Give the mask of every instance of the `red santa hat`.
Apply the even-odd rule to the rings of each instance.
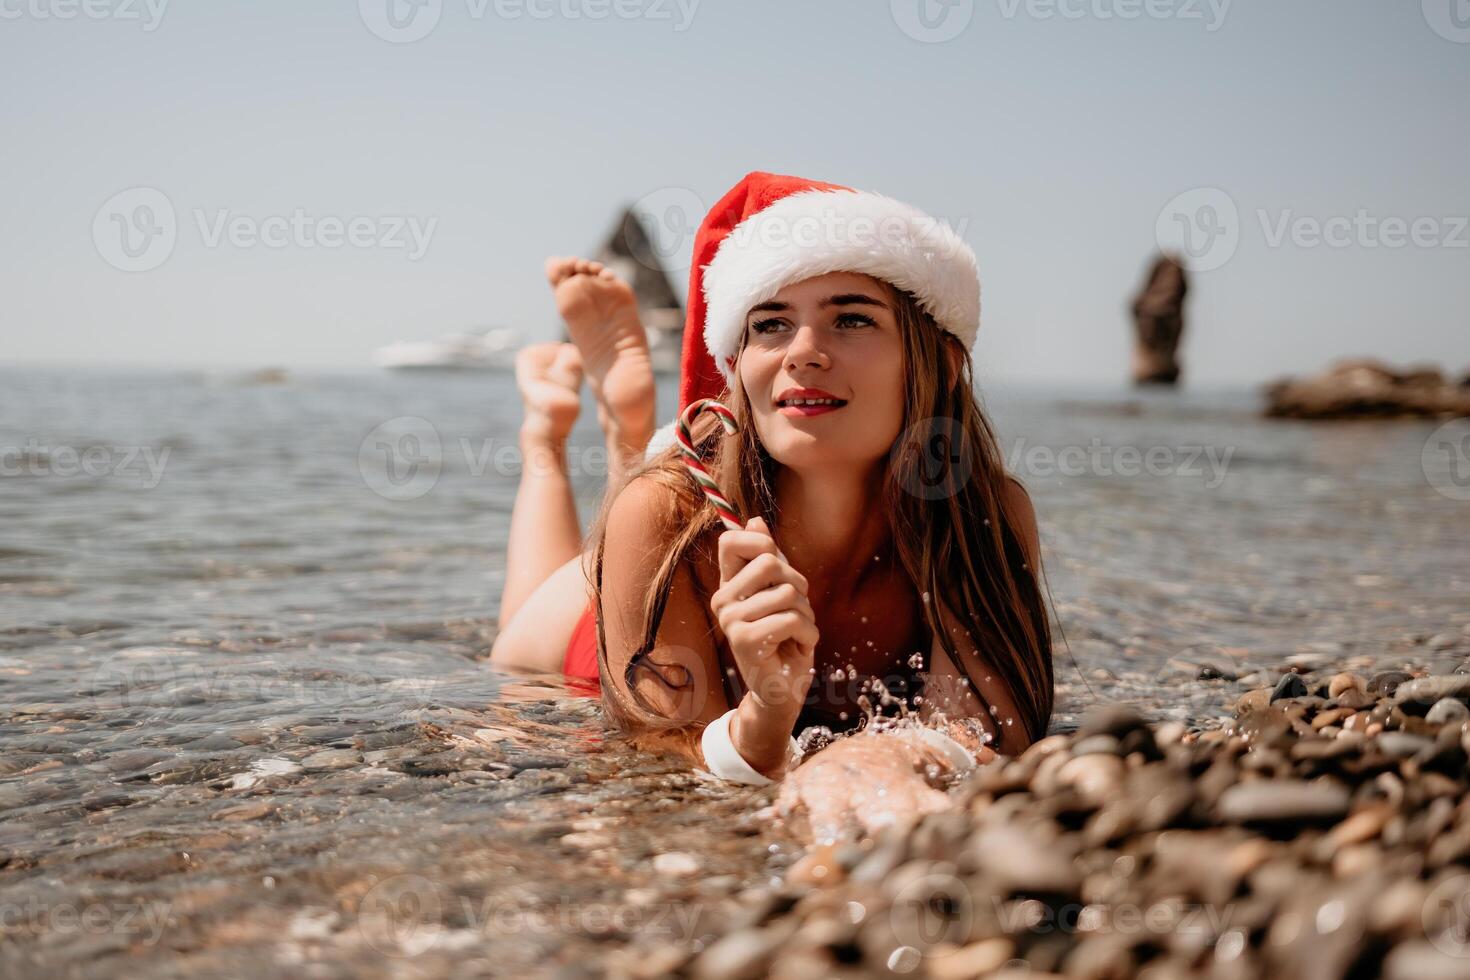
[[[785,286],[827,273],[842,271],[864,273],[911,293],[944,329],[972,349],[979,326],[979,281],[975,254],[948,225],[911,206],[881,195],[799,177],[753,172],[746,175],[711,208],[698,229],[693,248],[682,355],[679,411],[700,398],[720,398],[733,378],[734,362],[750,307],[771,299]],[[672,443],[672,426],[665,426],[649,445],[650,454]]]

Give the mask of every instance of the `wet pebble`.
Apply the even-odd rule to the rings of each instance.
[[[1431,724],[1456,724],[1470,719],[1470,708],[1461,700],[1457,698],[1445,697],[1435,702],[1425,717],[1425,721]]]
[[[1272,704],[1282,699],[1303,697],[1307,695],[1307,686],[1298,673],[1287,673],[1280,678],[1272,690],[1269,700]]]
[[[655,855],[652,861],[653,870],[658,874],[669,877],[688,877],[699,873],[701,866],[699,859],[694,855],[686,852],[666,852]]]
[[[329,749],[308,756],[301,760],[301,767],[309,772],[314,771],[324,771],[348,768],[356,766],[363,762],[362,754],[355,749]]]
[[[1346,788],[1338,784],[1283,780],[1258,780],[1229,787],[1220,797],[1218,807],[1221,819],[1231,823],[1307,823],[1341,819],[1348,811],[1350,795]]]

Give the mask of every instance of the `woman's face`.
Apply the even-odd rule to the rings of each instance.
[[[889,285],[861,273],[834,272],[786,286],[770,301],[754,307],[746,316],[746,341],[736,368],[747,395],[758,437],[769,454],[780,464],[800,468],[829,466],[865,468],[884,457],[899,434],[904,412],[903,349],[895,308],[896,296]],[[813,399],[826,404],[802,404]]]

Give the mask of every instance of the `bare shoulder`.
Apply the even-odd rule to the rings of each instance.
[[[1028,564],[1035,568],[1040,567],[1041,553],[1038,524],[1035,509],[1028,492],[1016,477],[1007,475],[1002,502],[1009,520],[1016,529],[1026,551]]]
[[[676,687],[655,683],[649,671],[638,674],[641,699],[667,718],[682,721],[709,720],[724,710],[716,672],[718,663],[711,626],[688,559],[667,567],[683,525],[682,511],[687,508],[677,488],[658,475],[645,473],[631,480],[618,493],[607,514],[600,598],[604,617],[608,663],[617,684],[626,699],[625,672],[634,657],[648,646],[647,628],[654,627],[652,660],[667,677],[691,677],[695,683]],[[667,584],[666,598],[655,622],[649,622],[650,606],[662,582]]]

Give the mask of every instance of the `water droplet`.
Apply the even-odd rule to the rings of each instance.
[[[918,968],[922,959],[922,953],[913,946],[901,946],[893,950],[887,961],[888,969],[896,973],[909,973]]]
[[[862,623],[866,623],[868,620],[866,616],[862,616],[862,617],[859,618]]]
[[[910,656],[908,663],[909,667],[916,669],[922,669],[924,662],[923,654],[919,651]]]
[[[846,680],[846,675],[842,668],[839,667],[831,673],[830,678],[834,681],[840,682]]]
[[[846,721],[848,718],[848,712],[842,710],[838,716],[840,721]]]
[[[921,594],[921,601],[926,604],[931,602],[931,597],[930,592],[926,591]]]

